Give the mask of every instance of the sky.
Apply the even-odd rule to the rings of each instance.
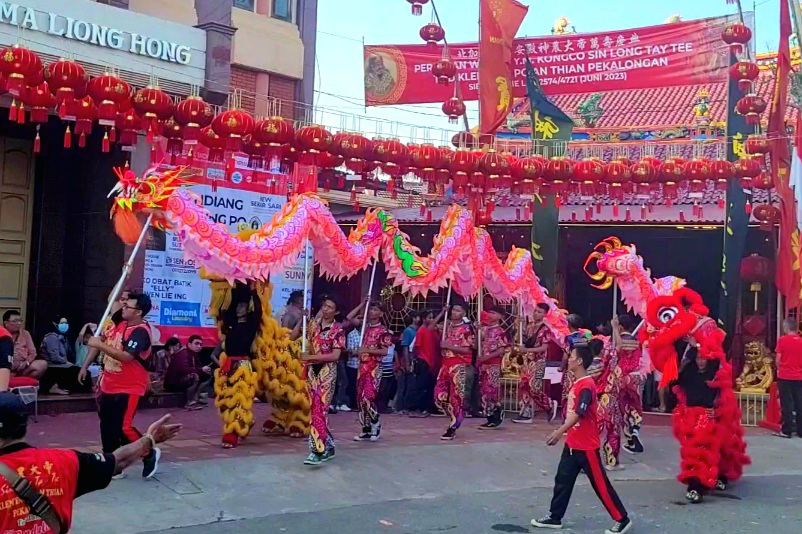
[[[425,5],[422,17],[412,16],[407,0],[319,0],[315,105],[322,110],[313,119],[335,129],[356,130],[375,135],[424,137],[433,142],[446,141],[459,127],[450,125],[437,104],[364,108],[362,61],[363,39],[365,44],[423,44],[417,32],[431,19],[431,8]],[[723,0],[519,0],[530,8],[519,32],[518,37],[548,35],[556,19],[565,15],[580,33],[619,30],[659,24],[676,13],[687,20],[731,14],[738,10]],[[478,0],[435,0],[449,43],[476,42],[478,38]],[[755,11],[756,29],[754,43],[758,53],[777,50],[780,0],[746,0],[742,3],[744,11]],[[472,127],[478,122],[476,103],[468,103],[468,117]]]

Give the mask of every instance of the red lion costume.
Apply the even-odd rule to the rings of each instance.
[[[650,301],[647,308],[647,328],[641,330],[640,337],[649,354],[655,368],[662,372],[661,388],[678,379],[678,361],[683,355],[677,353],[674,343],[691,338],[698,344],[698,355],[705,359],[719,362],[713,380],[707,382],[707,386],[718,390],[712,409],[696,406],[688,406],[683,389],[675,387],[679,402],[673,413],[673,431],[680,444],[681,468],[678,480],[685,485],[699,483],[704,489],[723,488],[727,481],[737,480],[742,475],[743,467],[752,462],[746,453],[740,410],[733,388],[732,366],[727,362],[723,348],[725,334],[708,315],[709,311],[699,294],[687,288],[680,288],[671,295],[659,296]]]

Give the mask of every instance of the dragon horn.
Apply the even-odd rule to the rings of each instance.
[[[601,281],[608,277],[607,273],[600,269],[599,270],[598,261],[604,258],[604,255],[598,251],[593,251],[587,258],[583,266],[584,271],[592,280],[597,281]],[[594,261],[598,271],[594,273],[589,270],[589,267]]]
[[[107,196],[107,198],[110,198],[115,195],[121,192],[123,188],[122,184],[121,182],[117,182],[110,191]]]

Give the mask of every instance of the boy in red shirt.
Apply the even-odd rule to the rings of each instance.
[[[575,379],[567,399],[567,417],[565,423],[550,435],[546,442],[550,446],[556,445],[562,436],[566,433],[566,442],[555,478],[555,487],[549,515],[541,519],[531,521],[532,526],[539,528],[560,529],[577,477],[582,470],[586,473],[594,490],[615,523],[605,534],[622,534],[629,531],[633,524],[606,474],[601,461],[597,414],[597,394],[594,380],[587,374],[587,370],[603,347],[603,342],[595,339],[587,343],[575,344],[568,359],[568,370],[573,373]]]
[[[778,339],[775,352],[776,358],[777,374],[782,416],[782,430],[774,435],[790,439],[795,428],[798,436],[802,438],[802,337],[799,332],[797,320],[793,318],[786,318],[783,323],[784,335]],[[796,414],[796,421],[794,426],[793,416],[794,410]]]

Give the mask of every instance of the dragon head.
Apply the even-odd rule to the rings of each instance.
[[[153,225],[161,229],[165,229],[167,225],[163,215],[166,210],[169,197],[179,188],[188,184],[184,179],[190,176],[185,167],[165,170],[160,170],[155,166],[146,170],[144,174],[140,177],[130,169],[124,168],[114,168],[118,181],[107,196],[115,198],[111,209],[110,216],[114,220],[115,230],[119,237],[127,244],[132,244],[136,242],[141,232],[142,226],[137,217],[138,213],[154,214]]]
[[[618,237],[609,237],[598,243],[586,260],[584,266],[585,273],[597,283],[593,286],[599,289],[609,289],[614,282],[614,277],[623,276],[631,272],[633,266],[637,264],[640,260],[636,253],[634,245],[624,246]],[[595,262],[595,273],[590,269]]]

